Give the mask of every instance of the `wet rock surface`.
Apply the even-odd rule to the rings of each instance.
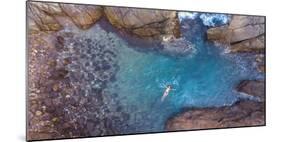
[[[152,37],[171,36],[178,37],[180,36],[179,29],[179,20],[178,22],[176,11],[153,10],[143,9],[121,8],[109,7],[105,7],[104,10],[106,16],[112,25],[118,28],[124,29],[130,33],[132,33],[139,36],[140,37]]]
[[[241,82],[240,82],[238,86],[237,87],[237,91],[245,93],[252,96],[258,97],[260,101],[264,102],[265,100],[265,83],[264,81],[256,80],[245,80]]]
[[[28,139],[32,140],[62,138],[72,138],[82,136],[97,136],[119,134],[124,121],[128,118],[126,113],[122,112],[122,108],[118,107],[118,102],[114,97],[110,96],[109,92],[105,89],[108,82],[114,80],[115,73],[118,69],[116,62],[114,50],[118,44],[114,39],[106,35],[103,39],[101,36],[95,37],[80,36],[74,33],[62,31],[51,35],[41,32],[29,35],[29,79],[28,110]]]
[[[241,101],[237,102],[232,106],[221,107],[215,108],[201,108],[187,110],[183,113],[167,121],[166,126],[166,130],[170,131],[181,130],[203,129],[212,128],[222,128],[231,127],[252,126],[265,125],[264,118],[264,102],[257,102],[246,100]]]
[[[218,27],[216,27],[208,29],[207,34],[208,40],[222,42],[230,45],[230,52],[264,52],[265,47],[264,46],[265,22],[265,18],[263,17],[249,16],[233,16],[229,25]]]
[[[233,16],[229,24],[230,25],[226,25],[218,27],[211,28],[207,30],[207,39],[210,41],[215,41],[221,43],[226,44],[227,49],[228,53],[237,54],[235,53],[242,54],[249,54],[249,56],[253,56],[252,55],[256,56],[256,60],[252,61],[258,71],[264,73],[265,71],[265,60],[264,56],[265,52],[265,17],[259,16],[240,16],[234,15],[236,16]]]
[[[29,24],[30,28],[34,28],[34,30],[51,31],[57,31],[63,29],[62,24],[56,18],[62,17],[66,17],[71,19],[74,24],[78,27],[82,29],[88,29],[100,19],[103,17],[107,18],[110,23],[115,27],[119,29],[123,29],[130,34],[135,35],[139,37],[146,38],[161,39],[166,36],[172,36],[177,38],[180,36],[179,23],[176,11],[153,10],[143,9],[122,8],[101,6],[80,5],[68,4],[46,3],[33,2],[29,2],[27,6],[30,20]]]
[[[80,28],[83,29],[87,29],[89,28],[100,19],[103,13],[102,8],[98,6],[82,5],[76,5],[64,4],[60,4],[60,6],[63,12],[66,13],[67,16],[71,18],[74,23]]]
[[[33,3],[29,3],[27,6],[28,14],[27,16],[30,18],[28,26],[33,29],[39,31],[37,30],[48,31],[57,31],[62,29],[62,27],[60,23],[52,16],[48,15],[48,14],[39,8],[41,7]]]
[[[57,19],[61,17],[72,19],[70,20],[78,27],[82,29],[87,29],[89,28],[101,18],[102,14],[102,8],[98,6],[81,5],[67,4],[50,3],[32,2],[28,2],[27,6],[29,21],[29,27],[37,30],[38,31],[58,31],[62,29],[63,29],[63,23],[62,23]]]
[[[121,46],[112,35],[102,32],[91,34],[83,33],[89,29],[104,16],[116,29],[121,29],[132,35],[147,39],[153,38],[160,39],[163,47],[164,51],[179,53],[191,52],[193,48],[191,44],[180,38],[179,25],[176,12],[172,11],[121,8],[64,4],[28,2],[27,8],[28,14],[28,38],[28,139],[31,140],[96,136],[122,134],[122,130],[126,129],[126,120],[130,119],[128,114],[124,113],[123,109],[116,98],[116,94],[111,94],[106,88],[109,81],[114,82],[116,73],[119,69],[117,64],[116,51],[115,49]],[[237,88],[238,91],[260,98],[259,101],[251,100],[241,100],[230,106],[214,108],[195,108],[189,109],[167,121],[166,130],[178,130],[210,128],[235,127],[242,126],[264,125],[264,81],[257,81],[247,80],[240,83]],[[253,53],[255,56],[255,62],[259,71],[265,72],[264,41],[264,20],[259,17],[255,18],[244,16],[234,16],[230,24],[222,27],[217,27],[209,29],[207,33],[209,40],[219,41],[229,44],[230,53]],[[79,32],[71,31],[76,28],[66,29],[72,26],[64,23],[59,18],[64,18],[68,19],[78,27]],[[183,47],[179,49],[173,48],[178,46]],[[189,38],[194,38],[191,33]],[[188,27],[191,29],[195,27]]]
[[[169,119],[166,124],[166,130],[170,131],[179,130],[189,130],[196,129],[217,128],[236,127],[245,126],[254,126],[265,125],[265,86],[265,82],[262,78],[261,80],[244,80],[239,83],[235,89],[239,92],[250,96],[250,98],[242,98],[237,102],[230,106],[205,108],[186,108],[186,110],[176,116]],[[230,54],[241,54],[249,56],[253,56],[255,60],[251,60],[251,64],[255,65],[259,72],[264,73],[265,69],[265,35],[264,31],[265,21],[265,17],[247,16],[233,16],[229,25],[224,25],[219,27],[209,28],[207,31],[207,39],[211,41],[215,41],[227,46]]]

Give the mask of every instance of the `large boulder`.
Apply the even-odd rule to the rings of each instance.
[[[264,17],[256,16],[233,16],[231,21],[229,25],[224,26],[220,27],[216,27],[208,29],[207,33],[207,37],[209,40],[218,41],[229,44],[230,46],[230,52],[263,52],[264,48],[264,41],[265,23],[265,19]]]
[[[176,11],[155,10],[143,9],[126,8],[108,7],[104,7],[104,12],[107,18],[112,25],[120,29],[123,29],[128,32],[143,38],[149,37],[153,37],[160,38],[172,36],[178,38],[180,35],[179,26],[179,22],[178,20]]]
[[[27,15],[29,19],[28,22],[28,26],[30,30],[34,30],[49,31],[57,31],[61,29],[62,29],[62,25],[52,16],[48,14],[39,8],[42,8],[42,4],[41,6],[38,6],[36,2],[29,2],[27,5],[28,15]],[[47,5],[46,7],[48,7]]]
[[[166,128],[168,131],[181,130],[203,129],[212,128],[222,128],[231,127],[252,126],[265,125],[264,116],[264,103],[246,100],[240,101],[231,106],[208,108],[191,109],[184,112],[175,117],[168,120],[166,124]]]
[[[251,96],[258,97],[260,101],[264,101],[265,97],[265,83],[264,81],[256,80],[243,80],[245,81],[241,81],[237,87],[237,91],[245,93]]]
[[[57,17],[62,17],[71,19],[72,22],[78,27],[82,29],[88,29],[102,17],[103,9],[99,6],[82,5],[68,4],[49,3],[35,2],[28,2],[27,7],[28,5],[28,25],[30,30],[51,31],[58,31],[62,29],[63,27],[59,20],[57,20]]]
[[[60,4],[62,11],[69,17],[70,17],[75,24],[77,26],[82,29],[87,29],[89,28],[95,23],[102,17],[103,9],[99,6],[83,5],[65,4]]]
[[[64,15],[66,14],[62,11],[59,3],[53,3],[37,2],[30,2],[31,4],[39,9],[43,12],[49,15]]]
[[[240,82],[237,87],[237,91],[245,93],[253,97],[258,98],[249,100],[247,99],[242,99],[231,106],[218,107],[202,108],[192,108],[185,111],[181,113],[176,116],[169,119],[166,124],[166,129],[170,131],[179,130],[203,129],[212,128],[238,127],[243,126],[251,126],[264,125],[265,123],[264,119],[265,113],[265,82],[261,80],[245,80]]]
[[[234,44],[230,47],[230,52],[254,52],[263,53],[265,48],[265,44],[264,41],[265,43],[264,35],[260,36],[256,37],[258,38],[253,38],[248,40],[242,41],[238,43]]]
[[[250,16],[233,16],[233,17],[229,26],[230,33],[229,37],[230,43],[233,43],[250,39],[257,37],[260,35],[264,34],[264,24],[265,20],[264,17]]]
[[[118,29],[122,29],[130,33],[139,37],[144,38],[172,39],[180,37],[180,28],[178,19],[176,11],[154,10],[145,9],[125,8],[110,7],[106,7],[87,5],[64,4],[52,3],[28,2],[28,13],[29,21],[28,25],[30,29],[34,30],[49,31],[57,31],[63,28],[61,21],[57,20],[57,17],[63,18],[69,18],[75,25],[81,29],[88,29],[100,19],[105,14],[105,16],[112,25]]]

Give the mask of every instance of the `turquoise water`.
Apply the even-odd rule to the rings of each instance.
[[[192,107],[206,107],[230,105],[239,99],[239,94],[235,90],[235,86],[240,80],[257,78],[260,76],[256,72],[246,60],[241,60],[245,57],[240,57],[236,55],[231,55],[225,54],[222,48],[216,47],[212,43],[206,42],[202,34],[203,30],[199,30],[198,37],[194,38],[185,37],[193,40],[191,42],[194,46],[195,52],[182,56],[169,55],[160,51],[155,51],[135,50],[139,47],[132,47],[124,41],[118,50],[117,58],[120,69],[117,73],[115,82],[110,85],[110,92],[117,94],[117,97],[121,104],[123,110],[129,114],[129,120],[126,128],[122,128],[123,133],[154,132],[164,131],[165,123],[168,119],[185,108]],[[172,85],[173,89],[162,103],[161,97],[167,85]],[[183,34],[189,30],[182,29]]]
[[[182,39],[171,44],[142,44],[142,41],[131,41],[131,39],[121,36],[118,32],[107,27],[102,22],[94,25],[91,29],[86,31],[66,29],[65,32],[71,31],[76,33],[74,39],[70,39],[67,43],[70,50],[61,55],[61,57],[70,57],[74,60],[68,69],[73,72],[70,76],[72,84],[78,84],[83,95],[96,95],[103,92],[103,99],[98,101],[103,102],[98,112],[103,113],[89,112],[104,118],[108,118],[118,131],[118,134],[160,132],[165,130],[165,124],[167,120],[183,110],[194,107],[198,108],[211,107],[216,107],[230,105],[237,101],[242,96],[235,91],[235,87],[241,80],[262,78],[263,76],[256,71],[255,65],[252,64],[253,56],[249,54],[226,54],[224,48],[207,41],[205,33],[207,28],[202,20],[198,19],[181,20],[181,27]],[[161,50],[164,49],[182,49],[182,46],[191,46],[190,51],[180,55],[172,50]],[[171,85],[173,89],[163,102],[160,100],[167,85]],[[120,120],[114,120],[115,116],[114,111],[117,117],[125,117]],[[120,112],[127,114],[123,116],[119,116]],[[107,112],[105,108],[109,109],[111,113],[106,114]],[[131,44],[137,42],[139,44]]]

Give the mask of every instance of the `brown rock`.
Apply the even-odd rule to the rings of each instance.
[[[235,44],[230,47],[230,52],[260,52],[258,53],[264,52],[265,48],[264,43],[265,39],[264,41],[264,35],[260,36],[256,38],[251,39],[240,42]]]
[[[265,95],[265,83],[264,81],[254,80],[245,80],[241,82],[240,82],[237,88],[238,91],[241,92],[245,93],[252,96],[259,97],[261,101],[264,101]]]
[[[207,32],[207,36],[208,40],[217,41],[226,42],[228,41],[227,37],[228,31],[228,26],[220,26],[222,27],[217,27],[208,29]]]
[[[178,37],[180,36],[179,25],[179,20],[178,22],[176,11],[153,10],[143,9],[123,8],[111,7],[105,7],[104,10],[106,16],[110,23],[114,26],[120,29],[123,29],[128,32],[144,38],[149,37],[154,37],[158,38],[162,36],[173,35],[174,37]]]
[[[248,25],[244,27],[241,27],[236,29],[232,29],[230,28],[232,27],[228,27],[232,30],[229,31],[231,31],[228,36],[230,36],[230,43],[233,43],[246,40],[249,39],[251,39],[263,34],[264,34],[264,24],[260,24],[256,25]]]
[[[265,65],[258,65],[257,68],[258,71],[264,73],[265,71]]]
[[[265,48],[264,45],[265,19],[264,17],[256,16],[233,16],[233,17],[229,25],[230,26],[225,26],[212,28],[208,29],[207,34],[208,41],[209,40],[218,41],[229,44],[230,46],[230,52],[263,52],[264,48]]]
[[[50,78],[51,79],[57,80],[61,80],[65,78],[68,73],[69,72],[65,69],[63,68],[59,68],[61,69],[54,70]]]
[[[58,21],[53,17],[49,15],[45,12],[40,9],[39,8],[36,3],[37,2],[28,2],[27,5],[28,15],[29,21],[28,19],[28,24],[29,28],[34,30],[35,29],[39,29],[43,31],[57,31],[61,29],[62,27]]]
[[[66,4],[51,3],[35,2],[28,2],[28,9],[29,25],[30,29],[34,30],[38,30],[36,27],[37,26],[40,30],[45,31],[57,31],[61,29],[62,25],[56,20],[56,16],[61,16],[63,17],[68,16],[73,22],[75,24],[80,28],[82,29],[86,29],[90,27],[97,21],[101,18],[103,12],[101,7],[97,6],[82,5]]]
[[[60,15],[62,16],[66,14],[62,11],[62,10],[59,4],[60,3],[55,3],[39,2],[32,2],[32,4],[42,11],[48,14],[49,15]]]
[[[264,74],[265,70],[265,55],[263,54],[260,54],[256,55],[256,60],[257,68],[259,72],[263,72]]]
[[[56,92],[60,89],[59,84],[55,83],[57,84],[54,84],[52,88],[54,92]]]
[[[53,133],[43,132],[29,131],[27,136],[27,140],[38,140],[49,139],[53,139],[52,134]]]
[[[65,4],[60,4],[62,11],[64,11],[68,17],[70,17],[75,24],[76,25],[80,28],[83,29],[87,29],[89,28],[101,18],[103,11],[102,13],[102,8],[98,6],[83,5]]]
[[[221,107],[217,108],[206,108],[194,109],[188,110],[182,113],[175,117],[174,117],[167,121],[166,126],[167,131],[181,130],[203,129],[212,128],[220,128],[231,127],[250,126],[263,125],[265,124],[264,119],[264,104],[260,102],[248,101],[241,101],[236,103],[232,106]]]
[[[254,16],[233,16],[233,18],[232,19],[229,27],[232,29],[236,29],[242,27],[244,27],[248,25],[252,25],[263,24],[265,23],[265,21],[264,17]]]
[[[41,111],[37,111],[35,112],[36,116],[41,116],[42,114],[42,112]]]

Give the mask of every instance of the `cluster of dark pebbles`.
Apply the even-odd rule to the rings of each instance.
[[[36,85],[40,87],[40,93],[38,92],[40,99],[38,99],[40,106],[35,107],[40,107],[44,106],[44,110],[40,113],[39,120],[44,125],[46,121],[48,123],[41,129],[45,135],[49,129],[52,134],[47,134],[46,138],[67,138],[76,137],[99,136],[107,135],[122,134],[121,129],[126,127],[124,122],[128,119],[128,114],[124,113],[115,95],[113,95],[106,89],[108,84],[115,81],[115,75],[118,70],[116,49],[119,45],[119,42],[111,36],[105,33],[103,33],[94,37],[81,35],[68,32],[59,32],[54,35],[53,41],[55,49],[54,56],[50,56],[48,64],[49,68],[47,77],[42,80],[39,85],[38,81]],[[32,129],[35,125],[30,124]],[[52,124],[48,125],[50,121]]]

